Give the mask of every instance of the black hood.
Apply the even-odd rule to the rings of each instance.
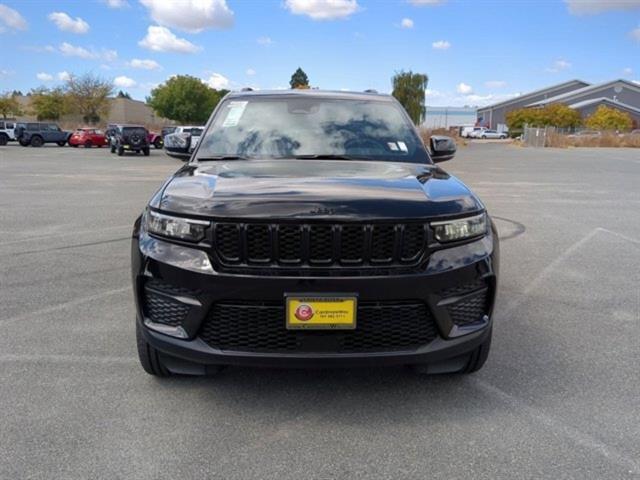
[[[366,219],[402,219],[429,218],[475,212],[484,208],[481,203],[462,182],[435,166],[403,163],[354,161],[276,160],[202,162],[197,165],[188,165],[176,173],[152,201],[151,205],[164,211],[181,214],[220,218],[285,219],[289,218]]]

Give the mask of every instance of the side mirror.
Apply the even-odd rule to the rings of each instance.
[[[435,135],[430,137],[430,147],[432,160],[436,163],[446,161],[451,159],[455,156],[456,150],[456,146],[455,142],[451,137]]]
[[[185,133],[172,133],[174,134],[169,134],[164,137],[164,149],[169,156],[180,159],[184,161],[188,160],[191,156],[190,150],[191,138],[191,134]]]

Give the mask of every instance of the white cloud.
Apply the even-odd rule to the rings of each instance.
[[[638,27],[630,32],[630,37],[636,41],[640,42],[640,27]]]
[[[425,92],[425,98],[434,99],[443,97],[443,94],[439,91],[430,89],[426,89]]]
[[[567,5],[570,12],[575,15],[585,15],[602,13],[602,12],[614,10],[629,10],[640,9],[640,0],[565,0],[565,4]]]
[[[633,73],[633,69],[631,67],[627,67],[623,69],[623,74],[626,76],[631,76]]]
[[[444,4],[448,0],[408,0],[412,5],[417,6],[435,6]]]
[[[450,42],[445,40],[440,40],[432,43],[432,48],[438,50],[446,50],[450,48],[451,46]]]
[[[124,8],[129,6],[127,0],[103,0],[106,5],[110,8],[117,9]]]
[[[64,42],[60,45],[59,50],[63,55],[68,56],[74,56],[85,59],[92,59],[96,57],[94,53],[88,50],[83,47],[73,45],[66,42]]]
[[[115,87],[122,88],[131,88],[135,86],[136,85],[136,81],[128,77],[124,76],[119,76],[114,78],[113,83]]]
[[[184,0],[178,1],[156,0],[140,0],[143,5],[148,8],[151,16],[159,24],[175,28],[189,32],[196,33],[208,28],[214,28],[221,29],[233,26],[234,20],[234,12],[227,7],[226,0]]]
[[[545,70],[552,73],[556,73],[571,68],[572,64],[569,62],[563,59],[558,59],[552,64],[553,65]]]
[[[403,18],[401,21],[400,26],[401,28],[406,29],[410,29],[414,27],[414,23],[412,19],[408,18]]]
[[[256,75],[256,71],[252,68],[248,68],[245,73],[249,76],[253,76]]]
[[[4,78],[12,75],[16,73],[15,72],[11,70],[5,69],[0,69],[0,78]]]
[[[98,56],[107,62],[112,62],[116,60],[118,56],[117,51],[113,50],[103,50]]]
[[[456,90],[459,94],[466,95],[471,95],[473,92],[473,88],[469,85],[462,82],[457,85]]]
[[[152,70],[161,69],[160,64],[154,60],[150,59],[133,59],[128,63],[132,68],[148,70]]]
[[[147,49],[158,52],[194,53],[202,49],[185,39],[178,37],[166,27],[158,26],[149,26],[147,34],[138,44],[140,46]]]
[[[58,28],[60,30],[78,34],[84,34],[88,32],[90,28],[88,23],[79,17],[76,17],[75,20],[67,14],[63,12],[53,12],[48,15],[48,19],[54,23]]]
[[[0,32],[7,30],[26,30],[28,26],[26,21],[19,12],[5,5],[0,4]]]
[[[499,80],[491,80],[485,82],[484,86],[491,89],[504,88],[507,84],[507,82]]]
[[[224,77],[221,73],[213,73],[206,82],[209,86],[217,90],[222,89],[226,89],[229,85],[230,82],[228,78]]]
[[[41,73],[37,73],[36,78],[39,80],[44,82],[48,82],[53,80],[53,76],[50,74],[43,72],[39,72]]]
[[[520,96],[520,93],[506,93],[504,94],[498,94],[478,95],[474,94],[468,95],[463,98],[461,103],[466,104],[481,106],[488,105],[495,103],[501,102],[506,100]]]
[[[257,42],[259,45],[268,46],[273,44],[274,43],[272,39],[270,37],[266,36],[262,36],[258,38],[257,37]]]
[[[67,42],[63,42],[58,48],[59,53],[65,56],[77,57],[88,60],[93,60],[100,59],[110,63],[118,59],[118,53],[114,50],[104,50],[100,51],[92,50],[79,46],[75,46]],[[47,46],[43,50],[50,52],[56,51],[55,47]]]
[[[357,12],[360,8],[356,0],[285,0],[285,7],[292,13],[298,15],[305,15],[314,20],[333,20],[346,18]]]
[[[71,74],[69,72],[65,71],[60,71],[62,72],[58,72],[57,76],[58,80],[62,81],[66,81],[70,79],[71,78]]]

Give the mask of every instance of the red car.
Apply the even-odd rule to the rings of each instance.
[[[160,134],[152,132],[149,132],[148,136],[148,140],[149,144],[153,145],[156,149],[160,149],[163,148],[164,142],[163,143],[163,138]]]
[[[82,144],[86,149],[95,146],[100,147],[105,146],[109,143],[103,131],[88,127],[86,128],[79,128],[71,135],[68,141],[69,145],[73,147],[77,147]]]

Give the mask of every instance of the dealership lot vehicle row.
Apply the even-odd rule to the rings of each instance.
[[[640,433],[632,419],[640,416],[639,340],[640,336],[640,224],[638,220],[640,165],[632,150],[532,150],[488,143],[461,149],[459,157],[443,167],[474,187],[494,214],[502,241],[502,272],[492,356],[483,370],[470,378],[451,377],[419,378],[402,369],[290,371],[230,368],[214,379],[176,379],[161,383],[148,378],[137,365],[133,335],[133,310],[129,268],[131,224],[154,190],[181,164],[158,151],[147,157],[116,157],[104,149],[79,149],[0,147],[0,199],[3,237],[0,241],[0,327],[0,384],[0,407],[15,414],[0,418],[0,478],[202,478],[298,478],[313,470],[318,477],[380,478],[425,475],[464,478],[559,478],[569,471],[574,478],[640,478]],[[462,458],[451,462],[451,452],[460,452]]]

